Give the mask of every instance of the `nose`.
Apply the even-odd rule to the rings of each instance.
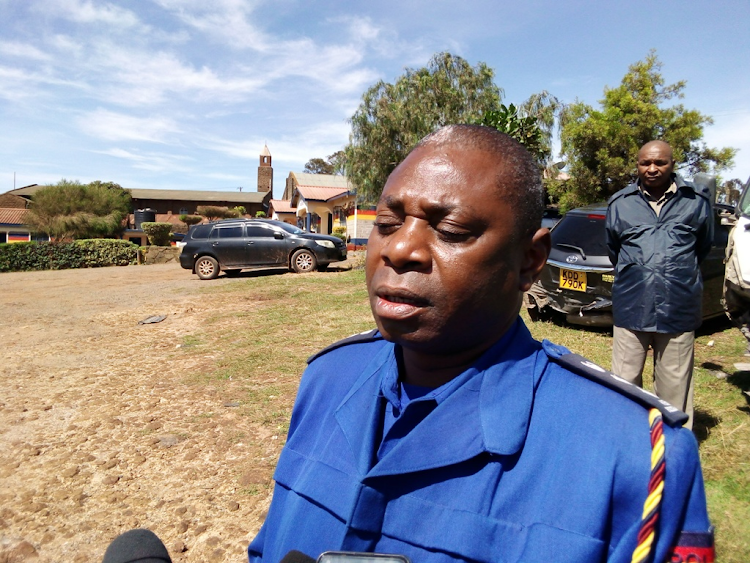
[[[653,173],[658,172],[658,168],[655,163],[651,163],[648,167],[647,170],[649,173]]]
[[[425,270],[431,266],[431,255],[429,243],[429,225],[426,221],[412,217],[407,217],[401,227],[385,239],[381,252],[381,256],[386,263],[398,271]]]

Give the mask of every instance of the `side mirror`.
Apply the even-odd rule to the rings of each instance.
[[[281,232],[275,231],[274,232],[274,238],[280,240],[284,238],[284,236]]]

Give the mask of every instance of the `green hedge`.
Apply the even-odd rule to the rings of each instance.
[[[85,239],[71,242],[24,242],[0,244],[0,272],[44,270],[53,269],[87,268],[117,265],[127,265],[137,263],[138,245],[123,240],[111,239]]]
[[[141,228],[148,238],[150,244],[158,246],[169,246],[170,236],[173,224],[165,222],[141,222]]]

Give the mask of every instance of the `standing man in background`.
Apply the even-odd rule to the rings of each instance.
[[[701,323],[702,279],[699,266],[710,250],[713,238],[713,218],[708,194],[696,189],[673,172],[675,163],[671,146],[663,141],[650,141],[639,150],[637,163],[638,181],[610,197],[606,220],[607,241],[610,259],[616,267],[612,296],[614,321],[614,334],[612,371],[628,381],[642,386],[642,373],[649,346],[654,350],[654,391],[661,398],[689,414],[686,427],[693,428],[693,391],[694,331]]]

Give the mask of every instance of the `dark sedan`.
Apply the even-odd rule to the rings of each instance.
[[[612,326],[611,291],[614,278],[614,269],[608,257],[605,229],[606,202],[569,211],[551,230],[552,246],[549,258],[540,278],[524,296],[524,303],[533,321],[544,319],[563,319],[572,324],[606,327]],[[703,318],[707,319],[724,314],[721,301],[724,272],[724,256],[729,230],[720,220],[729,212],[729,207],[717,205],[715,209],[716,222],[715,226],[714,247],[701,265],[704,284],[703,299]]]
[[[230,219],[192,226],[185,238],[180,258],[181,267],[192,270],[200,279],[213,279],[223,270],[229,276],[237,274],[243,269],[262,267],[286,267],[298,273],[326,269],[330,263],[345,260],[347,255],[346,244],[337,237],[306,232],[294,226],[279,221],[256,219]]]

